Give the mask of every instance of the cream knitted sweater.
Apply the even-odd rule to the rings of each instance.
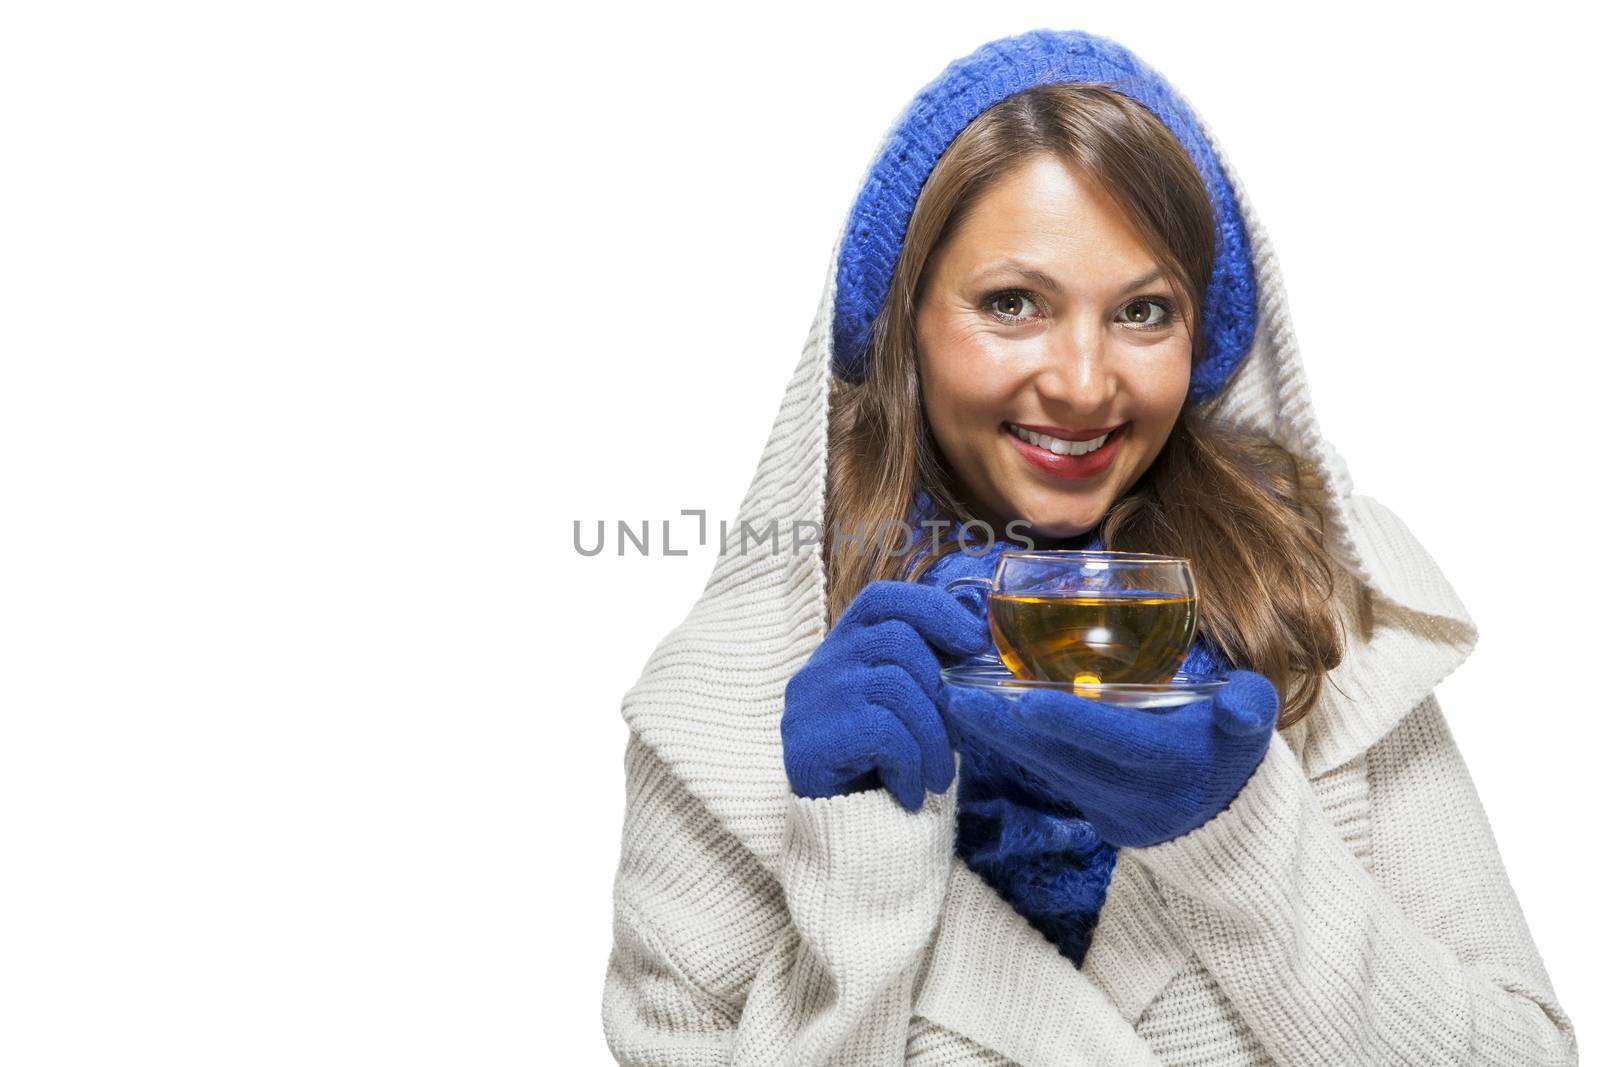
[[[1275,736],[1263,762],[1230,808],[1185,836],[1150,848],[1123,848],[1083,968],[1079,970],[954,854],[956,785],[910,814],[881,789],[824,799],[797,798],[786,784],[779,730],[784,686],[824,635],[823,565],[813,537],[821,530],[836,241],[817,315],[738,517],[761,533],[776,521],[779,541],[720,555],[699,602],[661,643],[624,699],[626,810],[614,896],[614,940],[601,998],[604,1033],[616,1061],[629,1065],[872,1065],[1281,1064],[1512,1065],[1577,1063],[1574,1029],[1558,1002],[1496,848],[1492,830],[1432,690],[1471,653],[1478,630],[1438,566],[1392,511],[1353,491],[1345,465],[1318,432],[1274,254],[1236,175],[1212,137],[1250,228],[1261,300],[1255,346],[1227,388],[1206,405],[1217,418],[1279,441],[1318,472],[1347,624],[1347,654],[1306,719]]]

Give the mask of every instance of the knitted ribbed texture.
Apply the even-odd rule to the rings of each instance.
[[[1576,1062],[1569,1020],[1555,1002],[1523,916],[1510,887],[1477,794],[1434,698],[1430,696],[1366,757],[1374,869],[1370,873],[1340,837],[1287,742],[1276,735],[1250,789],[1212,822],[1172,842],[1124,852],[1153,874],[1201,966],[1232,1007],[1232,1037],[1261,1063],[1450,1065],[1473,1064],[1529,1065]],[[1152,1019],[1187,1034],[1213,998],[1190,993],[1193,1016]],[[1345,923],[1344,936],[1322,925],[1337,917]]]
[[[952,63],[918,93],[896,119],[876,155],[852,207],[838,261],[838,292],[834,323],[834,369],[844,380],[863,380],[872,325],[882,307],[908,224],[923,184],[950,143],[980,113],[1005,97],[1038,85],[1075,82],[1105,83],[1148,108],[1180,141],[1206,185],[1214,219],[1216,254],[1200,314],[1205,348],[1195,353],[1189,389],[1191,401],[1214,395],[1249,350],[1256,324],[1256,285],[1248,240],[1235,196],[1190,107],[1169,83],[1127,48],[1107,38],[1085,32],[1042,29],[992,41]]]
[[[624,1064],[849,1063],[982,1064],[1045,1063],[1576,1064],[1570,1021],[1555,1000],[1473,784],[1431,696],[1369,752],[1310,784],[1285,740],[1275,738],[1267,759],[1235,805],[1196,832],[1154,848],[1122,850],[1138,872],[1138,892],[1157,899],[1181,933],[1183,963],[1129,1027],[1089,983],[1066,986],[1067,1001],[1050,1002],[1033,989],[1055,951],[1040,938],[1011,951],[1014,912],[961,864],[950,867],[950,795],[931,796],[921,812],[909,815],[881,790],[826,800],[791,799],[783,888],[772,880],[637,738],[628,747],[629,808],[617,882],[615,942],[606,980],[606,1032],[615,1056]],[[947,999],[965,999],[975,985],[996,996],[973,1010],[983,1033],[953,1031],[941,1019]],[[1362,809],[1373,840],[1354,855],[1325,811]],[[941,908],[967,920],[938,931],[926,961],[921,947]],[[1164,922],[1140,932],[1159,938],[1172,932]],[[926,969],[921,997],[913,1000],[919,968]],[[1057,1058],[1077,1040],[1076,1058]]]
[[[1250,353],[1208,407],[1216,419],[1269,437],[1302,458],[1317,484],[1338,572],[1349,647],[1307,718],[1279,736],[1235,803],[1207,824],[1162,846],[1121,850],[1081,970],[954,853],[958,784],[909,814],[881,789],[804,802],[788,790],[779,729],[785,683],[818,645],[826,626],[824,566],[815,544],[758,549],[720,554],[698,603],[658,646],[623,702],[627,803],[616,882],[614,940],[600,1005],[607,1043],[622,1064],[1021,1064],[1576,1064],[1576,1041],[1529,934],[1475,790],[1430,693],[1472,650],[1478,631],[1437,564],[1391,510],[1353,493],[1348,471],[1318,431],[1272,248],[1221,149],[1216,157],[1239,199],[1259,284],[1259,327]],[[732,528],[822,522],[831,337],[841,228],[809,335]]]

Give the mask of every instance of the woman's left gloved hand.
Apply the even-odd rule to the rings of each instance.
[[[1104,840],[1116,846],[1143,847],[1171,840],[1201,825],[1231,804],[1264,757],[1279,715],[1279,696],[1265,676],[1246,670],[1230,670],[1223,687],[1205,699],[1170,708],[1144,709],[1116,706],[1061,690],[1029,689],[1014,701],[982,690],[951,685],[948,713],[952,730],[1006,756],[1043,794],[1067,800],[1080,810]]]

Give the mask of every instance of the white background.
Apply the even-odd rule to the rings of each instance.
[[[1595,387],[1592,28],[1571,21],[1578,7],[1522,3],[1490,17],[1382,6],[1043,4],[729,8],[285,3],[7,6],[0,32],[0,503],[0,685],[0,1058],[9,1063],[607,1063],[599,1013],[622,804],[620,699],[652,648],[698,596],[713,554],[579,557],[572,522],[660,521],[690,507],[733,518],[817,304],[833,239],[881,132],[915,90],[983,41],[1040,26],[1091,29],[1123,41],[1178,85],[1219,134],[1279,250],[1324,429],[1347,458],[1359,489],[1393,506],[1436,557],[1481,626],[1478,650],[1439,690],[1559,996],[1587,1039],[1592,1007],[1592,780],[1591,444]]]

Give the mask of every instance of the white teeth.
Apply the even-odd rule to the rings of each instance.
[[[1067,455],[1080,456],[1097,450],[1104,445],[1112,433],[1108,433],[1096,439],[1085,441],[1068,441],[1033,432],[1007,423],[1008,430],[1014,435],[1038,447],[1045,448],[1058,455]]]

